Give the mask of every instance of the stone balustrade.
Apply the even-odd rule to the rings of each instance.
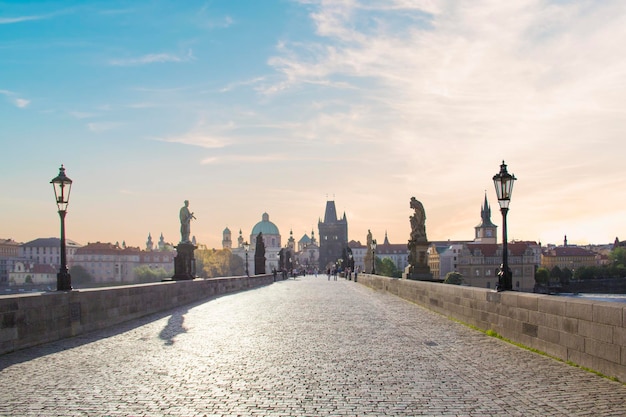
[[[274,279],[272,274],[264,275],[164,282],[92,289],[75,290],[67,292],[48,292],[0,296],[0,354],[97,330],[151,314],[160,312],[222,294],[250,289],[272,283]]]

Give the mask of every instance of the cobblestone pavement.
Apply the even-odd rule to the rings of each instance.
[[[342,279],[328,281],[325,276],[308,276],[217,298],[94,333],[0,356],[0,415],[15,416],[428,416],[626,416],[626,386],[502,342],[403,300]]]

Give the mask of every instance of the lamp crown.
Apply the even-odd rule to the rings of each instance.
[[[494,185],[496,190],[498,200],[501,208],[504,209],[508,209],[508,204],[510,200],[512,192],[513,185],[517,177],[507,172],[507,166],[503,160],[500,168],[500,172],[493,176]]]

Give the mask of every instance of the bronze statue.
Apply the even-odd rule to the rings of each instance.
[[[189,205],[189,201],[185,199],[184,205],[180,210],[179,216],[181,225],[181,243],[191,243],[189,238],[190,234],[190,223],[192,219],[195,219],[194,213],[190,211],[188,207]]]

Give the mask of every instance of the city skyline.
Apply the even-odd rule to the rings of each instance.
[[[51,182],[62,163],[74,182],[66,220],[67,237],[79,243],[125,241],[130,246],[144,247],[148,233],[176,244],[180,238],[178,212],[186,199],[196,216],[190,233],[209,247],[221,248],[222,232],[228,226],[235,240],[241,228],[245,240],[266,211],[285,240],[292,229],[296,240],[316,229],[328,199],[335,201],[339,216],[346,212],[349,239],[364,241],[368,230],[381,242],[386,231],[394,244],[409,240],[410,197],[415,197],[425,205],[427,237],[433,241],[472,239],[486,192],[501,243],[502,220],[492,181],[503,160],[517,178],[507,219],[509,239],[561,244],[566,234],[571,244],[603,244],[626,238],[626,167],[622,161],[626,123],[626,58],[617,52],[626,36],[626,11],[622,2],[548,1],[471,2],[417,0],[361,1],[271,0],[262,2],[198,1],[76,2],[54,1],[5,3],[0,14],[0,113],[6,189],[0,237],[23,241],[60,235]]]

